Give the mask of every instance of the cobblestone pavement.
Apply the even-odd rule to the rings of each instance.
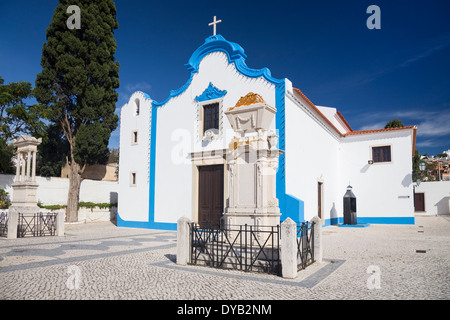
[[[287,280],[278,276],[217,269],[195,266],[179,266],[174,263],[176,250],[176,232],[171,231],[119,228],[108,222],[74,225],[66,225],[66,235],[62,237],[50,237],[11,239],[0,238],[0,299],[156,299],[187,300],[220,299],[224,300],[303,299],[450,299],[450,217],[446,216],[416,217],[416,225],[371,225],[366,228],[342,228],[334,226],[323,227],[324,263],[316,263],[299,272],[297,279]]]

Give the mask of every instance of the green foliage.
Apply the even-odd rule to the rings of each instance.
[[[94,208],[107,209],[111,209],[111,207],[116,207],[117,205],[118,204],[102,203],[84,202],[79,202],[78,206],[91,209],[91,212]]]
[[[413,182],[415,182],[421,176],[421,172],[419,168],[420,160],[421,162],[421,157],[419,152],[416,148],[414,157],[412,159],[412,165],[413,169],[412,172],[413,178]]]
[[[52,176],[61,177],[61,168],[66,164],[66,158],[69,154],[70,150],[67,140],[58,125],[54,124],[50,124],[47,128],[46,135],[43,139],[41,144],[38,146],[37,163],[36,171],[38,175],[48,177]]]
[[[23,81],[10,83],[6,85],[4,84],[4,80],[0,75],[0,139],[8,142],[11,139],[16,137],[21,134],[29,134],[35,137],[41,137],[44,135],[45,125],[41,118],[46,116],[44,110],[44,106],[40,104],[28,105],[25,101],[33,97],[33,90],[30,83]]]
[[[5,140],[1,139],[0,140],[0,173],[5,174],[12,174],[14,173],[14,169],[13,165],[12,158],[14,155],[15,149],[13,145],[12,144],[8,144]]]
[[[391,120],[385,125],[385,129],[390,128],[395,128],[404,127],[404,125],[401,120],[397,119],[393,119],[395,120]]]
[[[104,160],[110,135],[117,126],[118,122],[118,116],[114,114],[118,93],[114,90],[119,87],[119,63],[115,61],[114,55],[117,47],[113,34],[118,27],[115,4],[112,0],[95,1],[91,0],[76,0],[68,2],[61,0],[55,10],[46,35],[47,40],[43,47],[41,62],[42,70],[37,76],[35,94],[38,101],[43,104],[49,112],[49,120],[61,128],[70,146],[74,161],[81,165],[98,163]],[[68,29],[66,23],[69,16],[66,11],[69,5],[76,5],[80,7],[81,29]]]
[[[44,137],[46,124],[41,120],[46,117],[42,104],[27,105],[26,101],[33,97],[33,90],[30,83],[24,81],[11,83],[4,85],[4,80],[0,75],[0,173],[13,173],[14,171],[12,160],[14,153],[14,147],[11,142],[21,134],[28,134],[37,137]]]
[[[1,189],[0,190],[0,209],[8,209],[11,204],[11,202],[8,194],[5,190]]]
[[[109,204],[111,203],[103,203],[83,202],[79,202],[78,205],[79,208],[84,207],[82,208],[87,208],[91,209],[91,212],[94,208],[107,209],[111,209],[111,207],[117,207],[117,203]],[[62,209],[68,207],[65,205],[44,205],[41,203],[39,201],[37,205],[41,208],[43,208],[51,210],[55,210]]]

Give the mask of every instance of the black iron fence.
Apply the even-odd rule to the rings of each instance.
[[[2,237],[7,235],[8,227],[8,213],[6,212],[0,212],[0,236],[2,236]]]
[[[190,245],[190,264],[197,265],[204,265],[216,268],[231,269],[235,269],[243,271],[255,271],[276,274],[281,274],[281,268],[280,245],[282,235],[280,226],[270,226],[272,227],[242,225],[238,226],[200,226],[192,222],[190,226],[191,247]],[[305,222],[297,225],[297,270],[304,269],[314,261],[314,223]]]
[[[56,232],[56,223],[57,213],[45,213],[25,214],[19,213],[17,235],[17,237],[34,236],[55,236]]]
[[[268,273],[279,274],[281,269],[280,254],[280,226],[265,227],[259,226],[258,227],[245,225],[221,227],[222,226],[199,226],[198,224],[190,223],[191,241],[190,264],[197,265],[197,264],[204,265],[216,268],[233,269],[244,271],[255,271]]]
[[[309,265],[314,262],[314,222],[310,223],[309,222],[305,222],[297,225],[297,270],[305,269]]]

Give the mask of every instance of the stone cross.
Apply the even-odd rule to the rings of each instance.
[[[217,24],[222,22],[222,20],[216,20],[216,16],[214,16],[214,18],[213,22],[209,23],[209,26],[213,26],[213,35],[216,35],[216,26]]]

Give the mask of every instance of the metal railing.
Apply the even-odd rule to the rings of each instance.
[[[235,269],[248,272],[251,271],[256,271],[268,273],[279,274],[281,269],[280,254],[280,226],[265,227],[261,226],[250,226],[246,225],[221,227],[217,226],[202,227],[194,223],[190,224],[191,240],[190,264],[201,264],[216,268]]]
[[[1,212],[0,213],[0,236],[4,237],[7,235],[8,229],[8,213],[3,211]]]
[[[45,213],[25,214],[19,213],[17,235],[17,237],[34,236],[55,236],[56,232],[56,221],[57,213]]]
[[[297,225],[297,270],[305,269],[309,265],[314,262],[314,223],[304,222]]]

